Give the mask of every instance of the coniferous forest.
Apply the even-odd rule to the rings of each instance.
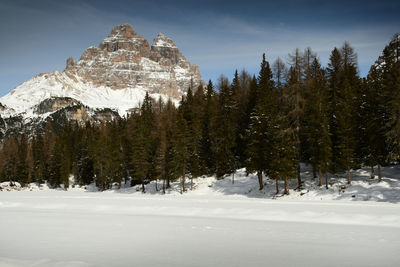
[[[184,180],[214,174],[218,179],[226,175],[234,175],[236,169],[245,167],[248,173],[257,173],[260,189],[264,187],[263,176],[267,177],[284,183],[284,193],[289,194],[289,179],[297,180],[297,189],[302,187],[300,162],[310,164],[320,186],[328,187],[329,173],[346,172],[348,183],[352,183],[350,169],[370,166],[374,175],[381,179],[380,166],[397,164],[400,156],[400,60],[400,35],[396,34],[365,78],[359,77],[356,52],[347,41],[341,47],[332,49],[327,67],[322,67],[317,55],[309,47],[303,51],[296,49],[290,54],[286,63],[280,58],[270,64],[267,55],[262,55],[258,76],[253,76],[244,70],[234,72],[234,77],[231,81],[222,75],[215,84],[210,80],[206,87],[190,88],[178,106],[169,101],[165,103],[160,99],[151,99],[147,94],[140,107],[124,118],[101,124],[93,123],[80,124],[74,121],[65,122],[61,127],[49,120],[42,133],[36,135],[21,133],[3,140],[0,153],[0,181],[18,182],[25,184],[33,182],[42,183],[46,181],[53,187],[68,186],[70,174],[74,175],[76,184],[85,185],[94,182],[100,190],[110,189],[113,184],[129,183],[133,185],[141,184],[144,192],[146,183],[155,180],[160,181],[159,190],[165,190],[174,181],[181,181],[181,193],[186,190]]]

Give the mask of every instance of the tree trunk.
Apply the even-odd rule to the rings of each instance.
[[[298,137],[298,160],[297,175],[298,185],[298,189],[301,189],[302,188],[301,173],[301,149],[300,138],[298,135],[297,139]]]
[[[187,191],[185,189],[185,174],[186,166],[186,162],[184,162],[183,172],[182,181],[182,190],[183,192]]]
[[[181,195],[183,191],[182,190],[182,176],[180,179],[180,193]]]
[[[316,167],[313,163],[312,167],[313,169],[313,179],[317,178],[316,169]]]
[[[350,172],[350,168],[348,168],[347,171],[347,184],[351,184],[351,177]]]
[[[259,188],[260,186],[259,190],[262,190],[263,188],[263,182],[262,173],[261,171],[257,171],[257,173],[259,184]]]
[[[145,193],[144,181],[142,178],[142,193]]]
[[[298,188],[299,189],[303,188],[302,187],[301,174],[300,174],[301,172],[300,161],[299,159],[297,171]],[[299,149],[300,151],[300,146]]]
[[[169,176],[167,176],[166,181],[166,188],[170,188],[170,181]]]
[[[328,189],[328,175],[329,174],[325,173],[325,179],[326,189]]]
[[[279,190],[278,179],[276,179],[276,194],[279,194]]]
[[[283,194],[289,195],[290,194],[288,184],[287,178],[285,178],[284,181],[284,193]]]
[[[381,182],[382,178],[381,173],[381,167],[379,163],[378,166],[378,182]]]
[[[320,167],[319,169],[319,185],[321,188],[322,184],[322,171]]]
[[[374,179],[375,177],[374,167],[372,163],[371,165],[371,179]]]
[[[191,177],[191,189],[189,190],[193,190],[193,177]]]
[[[232,177],[232,184],[234,184],[234,178],[235,172],[233,172]]]
[[[163,183],[163,194],[165,194],[165,182],[166,180],[164,176]]]

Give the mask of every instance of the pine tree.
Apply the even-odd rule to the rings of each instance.
[[[246,70],[242,70],[238,76],[232,84],[232,87],[234,87],[235,97],[237,105],[236,112],[236,144],[235,148],[236,168],[241,168],[245,166],[246,156],[246,148],[247,144],[246,137],[246,132],[248,128],[249,120],[249,115],[247,114],[248,100],[249,102],[250,85],[252,78]]]
[[[183,100],[181,105],[184,118],[186,121],[188,129],[188,138],[189,136],[188,145],[188,150],[190,154],[188,164],[188,170],[190,175],[191,181],[191,190],[193,187],[193,179],[201,175],[201,161],[200,156],[201,134],[201,106],[203,102],[204,98],[203,90],[201,86],[199,86],[194,96],[190,87],[187,93],[186,99]]]
[[[337,147],[338,153],[338,160],[339,165],[347,171],[348,184],[352,183],[351,182],[350,170],[354,163],[355,158],[354,151],[355,144],[354,133],[354,124],[352,108],[352,89],[346,78],[342,84],[341,95],[339,98],[337,106],[340,111],[337,112],[337,121],[338,125],[337,134],[338,143]]]
[[[381,77],[382,94],[383,94],[382,98],[386,108],[384,112],[384,120],[386,123],[386,142],[388,146],[389,153],[388,157],[390,161],[397,161],[400,157],[400,136],[399,132],[400,126],[400,34],[395,34],[390,43],[386,46],[380,59],[379,59],[380,67],[382,72]]]
[[[44,162],[43,141],[43,137],[40,133],[39,135],[33,137],[32,142],[32,146],[33,166],[33,175],[34,181],[38,183],[39,185],[43,183],[44,181]]]
[[[3,142],[3,148],[2,146],[0,161],[1,159],[1,167],[2,171],[1,176],[3,177],[2,181],[9,181],[11,186],[12,184],[13,186],[13,181],[17,181],[16,180],[18,157],[18,142],[16,138],[14,137],[10,137]]]
[[[22,134],[18,142],[18,152],[16,171],[16,177],[15,177],[20,183],[25,184],[31,182],[29,178],[29,168],[27,160],[28,152],[28,140],[26,134]]]
[[[302,117],[304,112],[303,108],[304,104],[303,89],[303,85],[301,79],[302,73],[300,68],[295,65],[301,63],[295,63],[289,70],[288,76],[288,80],[286,85],[285,94],[287,94],[287,101],[289,101],[292,108],[291,110],[288,110],[290,119],[292,123],[292,128],[294,129],[294,133],[296,142],[297,152],[297,174],[298,188],[300,189],[302,186],[301,175],[300,177],[301,171],[300,167],[302,151],[301,147]]]
[[[272,140],[274,124],[274,120],[277,112],[275,108],[278,103],[274,102],[273,91],[273,87],[272,72],[268,63],[265,58],[265,54],[263,54],[258,80],[256,92],[250,93],[251,94],[255,94],[256,103],[251,114],[248,135],[248,139],[246,169],[247,173],[257,172],[259,184],[259,189],[263,190],[263,182],[262,173],[268,174],[271,157]]]
[[[190,155],[189,150],[190,137],[186,120],[183,117],[182,111],[179,110],[176,122],[176,130],[173,142],[173,146],[172,155],[175,169],[173,171],[173,177],[180,177],[180,192],[181,194],[186,191],[185,186],[185,179],[188,172],[188,164]]]
[[[201,124],[200,152],[199,152],[201,164],[203,167],[203,173],[211,175],[215,172],[215,159],[212,147],[211,135],[212,127],[212,122],[214,118],[215,110],[215,94],[213,85],[211,80],[209,80],[206,92],[204,107],[202,111]]]
[[[399,151],[396,144],[399,141],[396,141],[398,134],[396,127],[395,127],[397,119],[396,111],[399,100],[397,96],[399,87],[396,88],[396,81],[399,76],[400,35],[396,34],[388,45],[387,45],[378,59],[371,67],[367,77],[366,86],[366,109],[365,116],[367,119],[366,125],[367,145],[367,162],[372,165],[378,163],[378,174],[379,182],[381,179],[380,166],[386,164],[391,160],[396,160]]]
[[[327,83],[324,72],[316,58],[315,57],[310,68],[310,80],[306,102],[307,102],[305,116],[306,126],[305,131],[310,159],[314,169],[319,169],[319,186],[322,186],[322,174],[324,173],[326,178],[329,164],[330,166],[331,156],[331,141],[329,133],[329,111],[327,89]],[[328,187],[327,180],[326,181],[326,187]]]
[[[297,149],[296,144],[296,138],[295,133],[293,129],[290,124],[290,120],[283,111],[284,109],[278,111],[275,116],[273,124],[275,125],[272,130],[273,135],[271,137],[271,152],[268,171],[270,179],[276,180],[276,193],[279,194],[278,180],[284,180],[284,194],[289,194],[288,180],[296,176],[297,168],[297,158],[296,153]]]
[[[76,182],[80,185],[85,185],[89,184],[93,182],[94,175],[94,167],[93,158],[92,158],[89,150],[91,145],[90,144],[94,138],[91,133],[92,131],[90,123],[86,123],[85,127],[78,130],[77,133],[79,144],[78,150],[76,154]]]
[[[217,177],[221,177],[226,174],[232,174],[235,170],[235,165],[236,161],[234,151],[236,146],[235,142],[236,124],[236,109],[237,105],[235,100],[233,91],[226,77],[221,76],[219,82],[219,88],[220,92],[218,98],[218,105],[213,130],[213,143],[216,166],[216,173]]]
[[[149,178],[150,171],[152,158],[152,143],[154,122],[154,116],[153,112],[151,99],[147,92],[140,110],[140,114],[138,118],[138,121],[133,133],[132,150],[132,165],[133,169],[134,179],[135,180],[140,182],[142,186],[142,191],[144,194],[145,190],[144,184]]]
[[[342,71],[339,75],[340,90],[338,91],[337,98],[337,129],[337,137],[338,143],[337,147],[338,153],[338,160],[339,166],[347,171],[348,184],[351,184],[351,180],[350,169],[355,166],[357,160],[356,155],[357,143],[356,136],[359,134],[357,124],[357,110],[358,106],[355,100],[360,87],[357,71],[357,64],[356,59],[357,57],[350,45],[346,41],[341,49],[341,53],[343,62],[343,67]]]
[[[61,181],[61,165],[62,153],[61,146],[59,140],[56,140],[52,150],[51,151],[49,160],[48,173],[48,181],[53,188],[55,188],[59,187],[62,182]]]
[[[330,131],[332,143],[332,164],[331,169],[334,173],[339,170],[339,168],[337,160],[339,157],[338,147],[339,143],[337,137],[338,125],[337,116],[338,118],[337,112],[339,111],[338,106],[338,95],[340,88],[340,74],[343,70],[343,63],[342,56],[339,50],[335,47],[331,53],[330,57],[330,61],[328,64],[327,73],[329,86],[328,93],[329,116],[330,124]]]

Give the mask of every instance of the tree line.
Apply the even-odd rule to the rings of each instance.
[[[110,189],[115,182],[119,187],[123,183],[140,184],[143,192],[148,181],[156,181],[156,186],[165,192],[172,181],[179,180],[181,193],[185,191],[185,180],[205,175],[214,175],[218,178],[231,174],[233,183],[235,171],[245,166],[247,173],[256,173],[260,190],[264,187],[263,176],[276,180],[276,189],[279,193],[279,181],[283,181],[283,194],[289,194],[288,180],[297,179],[297,189],[302,189],[301,162],[312,164],[314,177],[318,177],[318,183],[328,188],[328,172],[347,171],[347,181],[351,183],[351,169],[370,165],[372,172],[371,178],[375,177],[374,166],[377,166],[377,179],[381,180],[380,166],[396,163],[400,156],[400,35],[396,34],[377,61],[372,66],[366,78],[361,78],[358,73],[357,56],[350,44],[346,42],[340,47],[332,50],[327,68],[323,68],[314,52],[309,47],[303,51],[296,49],[289,55],[287,64],[279,58],[271,65],[263,54],[258,76],[251,76],[247,71],[235,72],[233,81],[221,75],[215,86],[210,79],[206,87],[190,87],[177,108],[172,101],[155,100],[146,95],[141,106],[126,117],[98,124],[87,122],[84,126],[69,120],[60,128],[49,120],[43,133],[32,136],[22,133],[3,140],[0,152],[0,181],[17,181],[23,184],[47,181],[52,187],[69,186],[69,178],[72,174],[77,184],[84,185],[95,182],[100,190]]]

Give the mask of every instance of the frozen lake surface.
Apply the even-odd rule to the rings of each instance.
[[[0,192],[0,266],[134,266],[324,266],[400,266],[400,205],[395,203],[379,202],[324,200],[265,199],[234,195],[209,194],[204,192],[180,195],[176,194],[165,195],[117,192],[100,192],[44,190],[39,191],[20,191]]]

